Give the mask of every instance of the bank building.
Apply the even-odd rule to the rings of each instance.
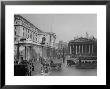
[[[90,38],[86,37],[77,37],[79,38],[74,38],[76,39],[72,40],[68,43],[69,53],[69,54],[71,58],[71,60],[76,62],[76,64],[84,66],[87,65],[89,66],[87,67],[91,66],[92,67],[96,67],[97,65],[97,39],[94,37]]]
[[[17,67],[18,64],[22,64],[22,62],[27,61],[30,63],[31,67],[30,66],[30,71],[33,71],[31,70],[32,68],[34,62],[35,64],[35,61],[39,60],[40,56],[41,57],[45,59],[47,59],[51,56],[50,55],[52,56],[52,49],[54,49],[54,45],[56,37],[55,33],[51,32],[45,32],[38,28],[26,19],[20,15],[14,15],[14,63],[16,66],[14,67]],[[19,69],[18,67],[17,69]]]

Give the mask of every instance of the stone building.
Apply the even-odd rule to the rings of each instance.
[[[74,39],[76,40],[71,40],[68,45],[69,47],[70,56],[71,55],[75,56],[78,55],[97,55],[97,40],[95,38],[91,39],[80,37],[82,38]]]
[[[14,49],[15,57],[14,55],[15,60],[19,61],[19,62],[23,60],[29,60],[33,58],[38,59],[40,57],[47,57],[47,48],[49,47],[53,47],[53,45],[55,41],[56,37],[55,39],[55,34],[53,35],[52,36],[53,32],[52,34],[45,32],[44,32],[35,26],[23,17],[19,15],[14,15]],[[45,44],[41,44],[42,42],[42,38],[45,38]]]
[[[57,58],[62,58],[67,56],[68,54],[68,43],[66,42],[60,41],[57,43],[55,43],[55,47],[56,53]]]
[[[44,38],[45,36],[45,44],[43,46],[43,57],[47,59],[50,57],[53,57],[54,47],[56,37],[55,33],[51,32],[45,32],[43,35]]]
[[[97,39],[93,37],[93,38],[80,37],[78,38],[77,38],[73,40],[72,40],[68,43],[69,53],[70,57],[72,58],[85,57],[81,59],[87,58],[86,59],[88,60],[81,60],[85,62],[86,61],[90,61],[91,62],[96,61],[97,57]]]

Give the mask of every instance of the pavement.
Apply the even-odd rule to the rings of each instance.
[[[62,69],[59,71],[55,71],[48,73],[43,73],[42,71],[42,75],[40,71],[40,73],[36,73],[32,76],[97,76],[97,69],[78,69],[74,66],[72,67],[68,67],[66,62],[62,63]],[[36,72],[37,72],[37,71],[36,70]]]

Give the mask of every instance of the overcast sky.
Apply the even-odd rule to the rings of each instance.
[[[23,14],[20,16],[22,16],[28,20],[30,22],[40,29],[45,32],[54,32],[56,35],[56,42],[60,41],[58,40],[63,40],[65,43],[65,41],[67,42],[74,39],[74,37],[79,36],[77,37],[84,36],[82,37],[86,36],[86,31],[89,35],[89,36],[91,35],[97,37],[97,15],[95,14]]]

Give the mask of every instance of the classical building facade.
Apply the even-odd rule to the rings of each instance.
[[[49,47],[53,47],[56,37],[54,33],[44,32],[25,19],[25,18],[19,15],[14,15],[14,47],[15,59],[28,60],[32,59],[33,58],[39,58],[40,56],[43,57],[47,57],[47,48]],[[44,37],[45,39],[44,41],[46,42],[43,44],[41,44],[43,39]]]
[[[69,56],[70,54],[71,58],[77,58],[82,57],[82,59],[85,59],[81,61],[88,62],[88,61],[91,62],[96,61],[97,57],[97,39],[93,37],[93,38],[80,37],[78,38],[77,38],[73,40],[71,40],[68,44],[69,52]]]
[[[47,39],[45,44],[47,45],[45,45],[47,49],[47,57],[54,57],[55,51],[54,53],[55,49],[55,46],[54,46],[56,38],[56,37],[55,33],[51,32],[45,32],[45,35],[46,39]]]
[[[23,38],[25,38],[28,43],[30,42],[34,44],[40,44],[40,40],[39,37],[42,33],[43,35],[43,31],[42,31],[36,27],[31,23],[21,16],[19,15],[15,15],[14,18],[14,30],[15,38],[15,42],[20,39]]]
[[[69,42],[68,47],[69,45],[69,49],[70,55],[76,56],[77,55],[95,55],[96,57],[97,53],[97,40],[95,38],[91,39],[81,37],[81,38],[76,39]]]

